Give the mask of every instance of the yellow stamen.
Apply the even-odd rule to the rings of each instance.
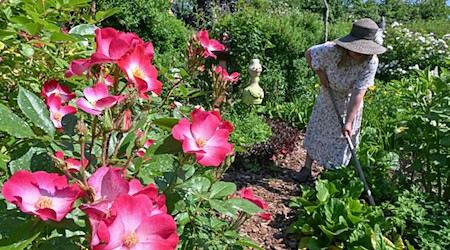
[[[135,233],[128,233],[125,237],[123,241],[124,246],[128,247],[126,248],[131,248],[137,244],[138,243],[138,239]]]
[[[206,145],[207,141],[203,138],[200,138],[196,140],[197,145],[200,147],[204,147]]]
[[[53,206],[53,202],[51,198],[49,197],[43,196],[39,198],[35,205],[36,208],[40,209],[51,208]]]
[[[56,111],[53,115],[54,120],[60,121],[62,118],[62,117],[61,113],[57,112]]]
[[[144,79],[144,74],[141,68],[137,67],[136,67],[132,70],[132,74],[136,77],[143,79]]]

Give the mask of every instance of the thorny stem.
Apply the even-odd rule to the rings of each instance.
[[[98,121],[98,117],[96,116],[95,115],[94,120],[92,125],[91,138],[91,142],[90,146],[89,155],[88,165],[91,164],[92,160],[92,153],[94,146],[94,142],[96,135],[95,136],[96,130],[96,126]]]
[[[81,134],[80,142],[80,146],[81,162],[81,171],[84,184],[85,184],[87,188],[88,186],[86,174],[84,162],[85,158],[84,153],[85,144],[84,142],[84,138]]]
[[[136,155],[135,152],[131,152],[130,156],[127,160],[123,167],[122,167],[124,171],[126,170],[128,166],[131,162],[135,155]]]
[[[111,133],[109,131],[106,135],[105,133],[103,137],[102,154],[103,155],[102,160],[102,166],[107,166],[108,164],[108,155],[109,141]]]

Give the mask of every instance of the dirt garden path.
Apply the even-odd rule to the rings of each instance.
[[[295,171],[299,171],[303,165],[306,155],[305,149],[301,146],[303,141],[303,135],[301,132],[294,144],[293,151],[277,160],[274,165],[271,161],[267,166],[256,169],[240,166],[232,166],[227,172],[223,178],[227,181],[231,181],[237,184],[239,191],[243,186],[253,191],[254,195],[263,199],[269,206],[267,210],[272,214],[272,221],[266,221],[259,217],[255,216],[248,220],[241,228],[241,234],[246,235],[265,249],[270,250],[274,250],[297,249],[298,238],[287,233],[290,224],[297,220],[297,212],[289,207],[289,200],[294,197],[297,197],[301,195],[299,184],[295,182],[292,177]],[[313,165],[313,177],[317,176],[319,170]]]

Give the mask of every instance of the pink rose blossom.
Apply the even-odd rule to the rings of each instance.
[[[76,101],[77,106],[87,113],[95,115],[99,115],[105,109],[114,106],[117,102],[122,100],[122,98],[115,96],[109,96],[109,92],[107,86],[101,83],[96,83],[93,88],[85,88],[83,92],[85,97],[86,98],[81,98]]]
[[[67,106],[62,107],[62,98],[59,96],[55,94],[51,94],[48,98],[46,102],[50,112],[50,118],[53,123],[55,127],[55,128],[60,129],[62,128],[62,123],[61,125],[62,118],[68,114],[75,114],[77,111],[75,107],[69,105]]]
[[[153,95],[159,96],[162,89],[162,83],[157,80],[158,73],[155,67],[151,63],[151,58],[144,53],[144,47],[141,45],[137,45],[133,52],[124,56],[118,63],[119,67],[125,72],[129,81],[135,83],[141,97],[147,99],[149,98],[147,94],[150,91]]]
[[[152,215],[152,205],[150,199],[144,195],[131,196],[127,194],[122,194],[115,200],[111,210],[112,219],[102,220],[98,226],[98,233],[99,239],[102,243],[92,248],[105,250],[114,249],[147,249],[170,250],[176,249],[179,239],[176,233],[176,226],[175,222],[171,216],[167,214],[158,214]]]
[[[50,220],[60,221],[73,209],[73,205],[75,201],[81,194],[80,190],[77,184],[68,185],[67,178],[53,173],[49,173],[42,171],[31,173],[25,170],[20,170],[14,174],[9,180],[4,183],[2,190],[2,194],[6,200],[18,206],[22,212],[35,215],[44,220],[52,219]]]
[[[207,30],[202,30],[197,33],[197,37],[200,42],[200,43],[204,48],[203,54],[202,54],[205,58],[210,57],[217,58],[213,51],[224,51],[226,47],[216,40],[212,39],[209,39],[209,35]]]
[[[256,205],[262,209],[265,210],[268,208],[268,204],[264,203],[264,201],[260,198],[254,197],[253,193],[251,190],[244,187],[240,192],[241,199],[242,198],[248,200]],[[257,215],[264,219],[265,220],[270,220],[271,218],[271,214],[269,213],[258,213]]]
[[[49,81],[45,81],[44,84],[42,88],[41,94],[44,98],[48,98],[51,94],[55,94],[57,96],[61,97],[62,102],[67,102],[75,98],[76,94],[74,93],[70,93],[70,89],[66,86],[58,84],[60,83],[54,79]]]
[[[166,200],[164,195],[159,195],[155,185],[151,184],[144,188],[137,179],[133,179],[127,182],[123,176],[124,172],[123,168],[101,167],[88,179],[88,184],[93,190],[95,194],[94,201],[88,204],[84,204],[80,206],[81,210],[86,213],[90,222],[92,230],[91,246],[99,245],[100,241],[97,231],[100,221],[107,219],[111,214],[111,208],[116,198],[123,194],[127,194],[135,196],[140,195],[147,196],[151,202],[151,206],[149,206],[149,211],[151,211],[151,215],[168,213],[165,203]]]
[[[87,59],[83,59],[75,60],[70,63],[69,69],[65,72],[65,76],[66,78],[70,78],[73,74],[74,75],[80,76],[84,74],[84,72],[88,70],[92,64],[90,59],[89,58]]]
[[[183,153],[196,153],[196,158],[199,164],[205,166],[218,166],[225,159],[227,155],[233,152],[233,145],[228,142],[229,132],[230,134],[229,128],[221,128],[222,122],[220,118],[215,113],[204,111],[200,109],[196,109],[191,113],[192,121],[192,125],[189,120],[185,118],[180,119],[179,123],[173,127],[172,132],[174,138],[182,142]]]
[[[115,62],[120,59],[126,54],[140,44],[144,48],[143,52],[149,58],[150,62],[153,60],[154,51],[153,46],[151,42],[145,43],[134,33],[127,33],[118,31],[112,28],[104,28],[95,30],[96,38],[96,45],[97,43],[96,51],[91,57],[92,64],[102,63],[109,62]]]

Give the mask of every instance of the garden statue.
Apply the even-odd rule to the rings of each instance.
[[[262,103],[264,97],[264,93],[263,89],[259,86],[259,77],[262,71],[262,67],[260,63],[259,59],[252,59],[249,66],[248,70],[250,74],[251,79],[249,85],[245,88],[242,97],[243,104],[244,103],[248,105],[258,105]]]

